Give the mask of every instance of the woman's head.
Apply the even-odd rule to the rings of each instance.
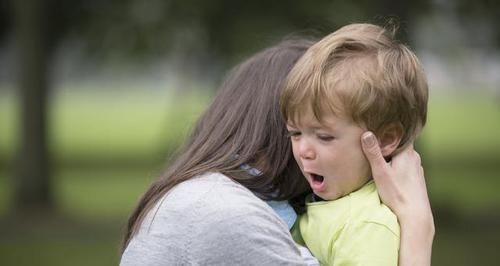
[[[264,50],[247,59],[232,70],[216,95],[212,103],[197,122],[190,137],[177,158],[170,166],[166,173],[153,183],[143,196],[129,219],[128,231],[125,237],[125,247],[129,239],[137,229],[145,215],[164,194],[177,184],[201,174],[209,172],[221,172],[253,191],[268,198],[281,199],[292,198],[309,190],[309,186],[301,176],[299,168],[293,160],[290,143],[287,137],[285,123],[280,113],[279,102],[282,83],[293,66],[297,61],[313,43],[305,40],[287,40]],[[260,170],[261,175],[253,175],[241,167],[245,163]]]
[[[221,172],[233,178],[248,188],[263,195],[289,197],[297,194],[296,176],[294,163],[290,163],[291,156],[290,144],[286,137],[286,128],[279,109],[279,101],[282,83],[295,63],[312,43],[304,40],[289,40],[264,50],[246,60],[232,70],[215,97],[213,102],[199,120],[196,125],[187,147],[185,154],[190,157],[194,164],[188,168],[199,168],[201,173],[207,171],[214,171]],[[261,171],[262,175],[254,176],[241,169],[241,164],[249,164]]]

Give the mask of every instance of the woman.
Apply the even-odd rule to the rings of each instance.
[[[198,121],[185,147],[163,176],[154,182],[145,193],[130,217],[120,265],[274,265],[306,265],[291,237],[286,225],[264,200],[290,200],[310,191],[292,157],[291,146],[286,136],[286,128],[279,111],[280,85],[294,64],[313,42],[297,40],[283,42],[252,56],[234,69],[221,87],[213,102]],[[384,202],[398,215],[402,232],[400,265],[430,265],[430,253],[434,228],[418,154],[410,148],[395,158],[391,166],[385,163],[376,145],[367,145],[365,151]],[[366,133],[364,140],[372,140],[372,134]]]

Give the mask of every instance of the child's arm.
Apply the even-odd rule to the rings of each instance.
[[[401,227],[401,236],[399,266],[404,266],[426,266],[431,264],[431,258],[432,244],[435,231],[433,217],[431,210],[426,188],[423,170],[419,156],[412,146],[407,148],[392,159],[392,164],[386,163],[381,153],[375,137],[372,133],[364,133],[362,137],[362,145],[365,155],[371,164],[372,174],[374,179],[380,196],[383,202],[392,209],[397,216]]]

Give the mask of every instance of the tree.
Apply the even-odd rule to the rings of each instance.
[[[18,78],[20,106],[20,147],[16,161],[16,171],[14,181],[14,202],[17,210],[30,210],[36,208],[52,209],[53,203],[50,182],[50,168],[47,138],[47,117],[48,83],[47,77],[49,53],[48,49],[46,17],[47,13],[45,1],[15,0],[14,5],[14,22],[16,29],[16,40],[18,55]]]

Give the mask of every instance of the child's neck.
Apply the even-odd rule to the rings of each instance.
[[[313,193],[312,196],[312,201],[315,202],[325,201],[324,199]]]

